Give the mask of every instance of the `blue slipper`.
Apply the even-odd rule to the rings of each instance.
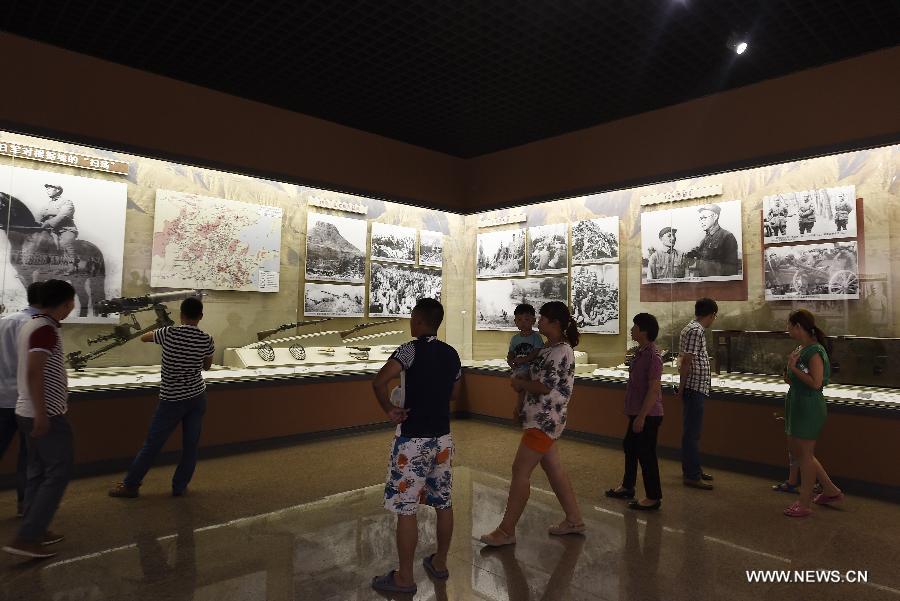
[[[371,585],[373,589],[382,592],[397,593],[412,594],[416,593],[417,589],[415,585],[407,587],[397,585],[394,579],[395,570],[390,570],[386,575],[373,577]]]
[[[786,480],[778,484],[772,486],[772,490],[777,492],[794,493],[799,493],[799,485],[792,484]]]
[[[447,580],[449,577],[449,570],[440,571],[435,568],[432,563],[434,556],[434,554],[424,557],[423,560],[423,565],[427,573],[432,577],[439,580]]]

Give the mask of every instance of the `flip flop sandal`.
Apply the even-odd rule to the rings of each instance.
[[[516,539],[515,535],[507,535],[500,530],[499,533],[493,536],[493,533],[482,535],[479,540],[490,547],[499,547],[514,544],[516,543]]]
[[[812,513],[812,511],[802,506],[798,503],[795,503],[783,511],[784,515],[789,516],[787,517],[804,518],[810,516]]]
[[[447,580],[449,577],[449,570],[440,571],[435,568],[432,562],[433,562],[434,554],[424,557],[423,560],[423,565],[427,573],[432,577],[439,580]]]
[[[586,523],[574,524],[567,521],[558,525],[551,526],[548,531],[550,535],[561,536],[572,534],[583,534],[586,530]]]
[[[799,494],[799,485],[792,484],[787,481],[784,481],[779,484],[773,485],[771,490],[778,492]]]
[[[844,493],[840,492],[838,495],[828,496],[823,493],[818,494],[813,500],[813,502],[819,505],[828,505],[842,501],[844,498]]]
[[[395,570],[390,570],[386,575],[373,577],[371,585],[373,589],[378,591],[392,593],[414,594],[418,590],[415,585],[407,587],[397,585],[394,579]]]

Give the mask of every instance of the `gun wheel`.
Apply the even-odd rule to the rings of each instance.
[[[258,347],[257,350],[258,355],[263,361],[270,362],[274,361],[275,357],[275,352],[273,348],[268,344],[263,345]]]

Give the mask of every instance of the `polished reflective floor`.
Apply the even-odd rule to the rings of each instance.
[[[807,520],[790,520],[779,513],[795,497],[769,491],[769,481],[717,471],[714,492],[697,491],[680,485],[678,464],[662,461],[665,503],[661,512],[649,514],[631,512],[621,502],[600,497],[602,490],[618,482],[622,456],[614,450],[569,440],[560,443],[588,524],[587,536],[551,537],[545,529],[562,516],[545,478],[539,473],[514,547],[487,550],[475,539],[496,526],[505,505],[508,469],[518,436],[512,428],[460,421],[453,426],[459,451],[454,474],[455,533],[449,561],[450,579],[446,584],[430,580],[418,562],[415,574],[419,593],[388,598],[370,589],[370,578],[395,566],[394,517],[380,507],[389,433],[383,432],[329,440],[202,462],[189,497],[176,499],[166,495],[171,466],[154,468],[138,500],[110,499],[104,495],[110,477],[73,481],[53,528],[68,535],[57,557],[37,563],[0,556],[0,599],[90,601],[130,599],[228,601],[415,599],[551,600],[834,599],[900,599],[900,508],[893,504],[849,497],[841,509],[823,508]],[[865,571],[868,583],[748,583],[747,570],[805,571],[810,570]],[[420,512],[419,558],[434,550],[434,513],[425,507]],[[0,516],[11,516],[15,507],[8,490],[0,494]],[[16,519],[0,517],[0,537],[11,538]]]

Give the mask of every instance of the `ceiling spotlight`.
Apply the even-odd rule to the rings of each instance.
[[[743,54],[747,49],[749,44],[745,41],[743,41],[738,43],[735,47],[735,52],[739,55]]]

